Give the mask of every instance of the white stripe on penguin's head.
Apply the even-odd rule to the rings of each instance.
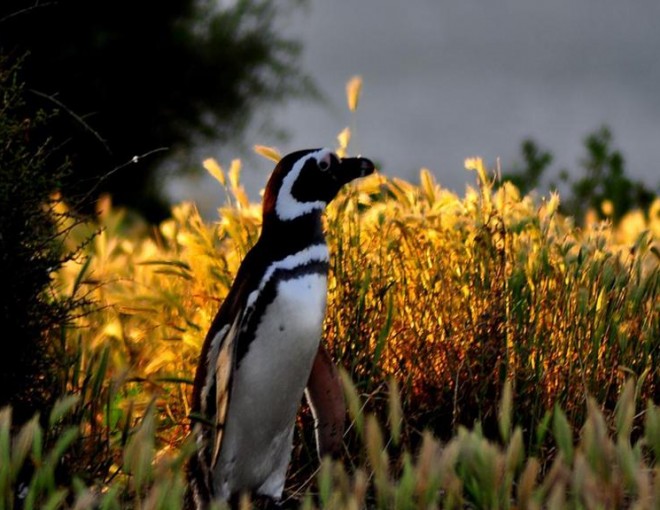
[[[331,164],[332,150],[324,148],[306,155],[299,159],[284,178],[277,197],[275,207],[275,211],[280,220],[286,221],[295,219],[316,210],[322,211],[327,204],[321,200],[302,202],[295,198],[292,193],[293,187],[307,161],[313,159],[318,162],[324,161]]]

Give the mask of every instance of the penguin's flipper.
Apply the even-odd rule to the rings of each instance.
[[[317,447],[319,458],[329,455],[337,458],[341,453],[345,422],[345,415],[346,409],[341,381],[336,367],[326,349],[320,345],[312,368],[305,392],[306,398],[314,416]]]
[[[221,447],[228,406],[231,387],[232,376],[235,364],[236,341],[238,336],[238,326],[240,322],[240,317],[235,320],[222,343],[218,353],[215,370],[216,404],[216,428],[211,466],[215,466],[217,462]]]

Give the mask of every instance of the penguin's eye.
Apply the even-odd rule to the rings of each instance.
[[[322,160],[318,162],[318,168],[323,172],[327,171],[330,167],[330,162],[326,160]]]

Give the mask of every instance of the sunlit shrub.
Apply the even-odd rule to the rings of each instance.
[[[507,184],[494,192],[481,160],[473,160],[478,186],[461,198],[436,184],[429,172],[422,171],[419,185],[375,175],[340,196],[327,212],[327,232],[332,257],[324,338],[336,361],[348,371],[367,408],[383,421],[387,418],[386,383],[393,376],[401,389],[404,443],[414,448],[422,439],[419,431],[429,429],[439,438],[449,439],[462,427],[478,421],[485,437],[498,437],[497,405],[507,380],[513,389],[512,420],[520,425],[524,446],[539,456],[544,452],[544,440],[532,432],[546,424],[554,405],[560,404],[571,424],[585,419],[589,393],[611,413],[626,376],[637,375],[639,398],[651,398],[657,390],[658,287],[657,239],[651,225],[626,238],[624,220],[615,232],[606,223],[580,228],[557,213],[558,196],[536,201]],[[78,350],[79,380],[71,379],[70,392],[85,388],[85,364],[99,359],[104,371],[97,388],[103,404],[92,417],[99,429],[108,430],[109,475],[120,468],[126,433],[152,405],[158,417],[155,451],[177,449],[186,436],[190,385],[204,335],[247,250],[257,239],[260,226],[260,206],[249,203],[240,185],[238,162],[234,162],[228,178],[216,162],[206,162],[227,185],[218,221],[208,225],[190,203],[173,208],[173,217],[155,231],[105,202],[100,207],[101,233],[89,244],[85,253],[57,273],[60,290],[67,295],[82,293],[97,304],[67,333],[67,341]],[[307,477],[314,464],[311,435],[304,432],[297,438],[295,482]],[[77,244],[99,225],[78,225],[69,240]],[[347,439],[348,455],[359,442],[352,429]]]

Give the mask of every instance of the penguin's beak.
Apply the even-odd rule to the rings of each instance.
[[[367,158],[357,157],[352,158],[342,158],[340,162],[340,167],[336,177],[344,184],[349,182],[357,178],[368,176],[375,171],[375,166],[373,162]]]

